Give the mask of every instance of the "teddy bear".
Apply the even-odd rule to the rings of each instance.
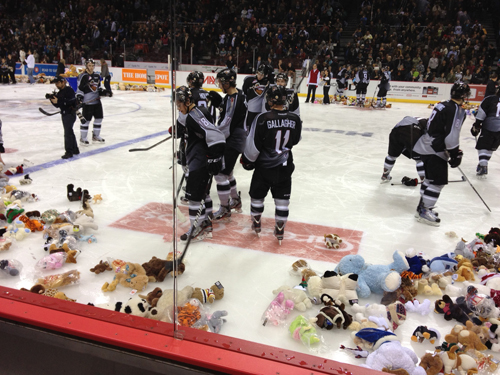
[[[106,271],[112,271],[112,269],[107,261],[103,263],[102,259],[97,265],[90,269],[90,272],[92,272],[96,274],[99,274]]]
[[[402,346],[399,341],[390,341],[384,343],[377,349],[367,356],[365,367],[375,370],[396,374],[403,374],[405,372],[410,375],[427,375],[423,367],[417,365],[419,359],[415,353],[410,349]]]
[[[476,333],[471,330],[467,329],[467,327],[471,327],[475,325],[469,322],[466,327],[459,325],[454,326],[449,334],[445,335],[444,340],[449,343],[458,343],[464,346],[465,350],[472,349],[482,351],[487,349],[487,346],[483,344],[481,340]]]
[[[356,291],[358,275],[354,274],[348,274],[341,276],[334,271],[326,271],[322,277],[316,276],[311,276],[307,282],[307,290],[310,296],[318,298],[323,294],[329,294],[332,298],[340,300],[342,303],[351,305],[358,302],[358,297]]]
[[[475,270],[477,270],[482,266],[490,270],[495,270],[498,268],[498,264],[494,257],[489,254],[485,252],[482,251],[477,253],[475,258],[473,259],[472,260],[472,266],[473,266]]]
[[[68,200],[72,202],[77,201],[81,201],[83,193],[82,190],[82,188],[78,187],[76,191],[74,189],[74,185],[72,184],[68,184],[67,187],[67,196]]]
[[[76,302],[76,299],[72,299],[68,297],[62,292],[56,289],[52,288],[46,288],[45,286],[38,284],[36,284],[30,289],[21,288],[20,290],[25,291],[31,292],[33,293],[64,300],[72,302]]]
[[[471,316],[469,315],[473,313],[469,310],[464,311],[463,309],[466,306],[459,305],[451,300],[451,298],[447,295],[443,295],[442,299],[435,300],[435,307],[434,311],[439,314],[443,314],[446,321],[454,319],[461,323],[465,326],[467,321],[471,320]]]
[[[208,289],[195,288],[193,292],[192,297],[197,299],[203,303],[212,303],[216,300],[222,299],[224,295],[224,288],[221,283],[218,281]]]
[[[427,375],[436,375],[440,373],[442,368],[443,368],[443,362],[441,359],[440,355],[439,355],[432,353],[426,353],[421,359],[419,365],[421,367],[425,370]]]
[[[294,308],[302,312],[311,307],[312,307],[312,302],[308,297],[304,290],[300,289],[292,288],[288,286],[282,286],[277,289],[271,292],[275,295],[283,291],[285,298],[294,301]]]
[[[406,302],[413,301],[417,295],[418,291],[414,284],[412,279],[402,274],[401,281],[401,285],[396,291],[392,292],[385,292],[381,300],[381,304],[386,305],[386,306],[399,300],[404,303]]]
[[[496,248],[500,243],[500,228],[494,227],[492,228],[491,228],[488,234],[484,236],[484,241],[486,244],[490,244],[491,246]]]
[[[23,229],[12,226],[14,225],[9,225],[6,232],[2,235],[4,239],[5,238],[16,239],[17,241],[21,241],[27,237],[31,232],[28,228],[23,228]]]
[[[360,322],[367,320],[377,326],[373,328],[383,327],[385,329],[389,329],[389,322],[387,319],[387,307],[380,304],[373,303],[362,306],[358,304],[354,304],[351,309],[354,314],[353,316],[355,321]],[[352,329],[356,330],[355,325]]]
[[[415,281],[416,286],[417,288],[418,294],[423,295],[430,296],[432,295],[441,296],[443,295],[442,291],[437,283],[430,283],[428,279],[420,279]]]
[[[321,339],[318,335],[316,330],[311,322],[302,315],[298,315],[291,323],[288,329],[291,336],[294,339],[302,342],[305,346],[310,347],[314,345],[320,343]]]
[[[458,370],[460,374],[472,374],[477,373],[477,364],[474,358],[466,354],[458,354],[459,347],[457,345],[453,345],[449,351],[443,351],[439,353],[439,355],[443,363],[444,374],[452,374],[454,369]]]
[[[400,274],[404,271],[408,270],[409,265],[403,253],[399,251],[395,251],[393,255],[393,263],[386,265],[375,265],[365,264],[364,258],[358,254],[344,256],[334,270],[341,275],[353,273],[358,275],[358,281],[357,292],[359,297],[364,298],[369,297],[371,293],[381,294],[385,291],[390,292],[394,291],[400,287],[401,283],[401,278]]]
[[[114,291],[119,283],[124,286],[137,290],[142,291],[147,286],[149,279],[144,269],[140,264],[136,263],[132,263],[128,262],[126,265],[126,273],[116,273],[114,278],[111,283],[106,282],[101,289],[103,292],[110,291]]]
[[[466,266],[462,266],[456,271],[456,275],[458,276],[456,279],[457,282],[470,281],[475,281],[474,275],[472,270],[468,267]]]
[[[316,323],[320,328],[324,328],[330,331],[335,325],[339,329],[341,328],[345,330],[350,326],[353,321],[352,316],[345,311],[345,305],[338,300],[334,300],[331,296],[324,294],[321,296],[321,300],[325,305],[325,307],[321,309],[315,319],[311,319],[311,321]]]
[[[49,248],[49,254],[51,254],[59,252],[64,252],[66,255],[66,263],[77,263],[76,259],[80,252],[77,250],[71,250],[68,245],[67,243],[64,243],[61,248],[58,248],[56,244],[51,244]]]
[[[162,289],[158,287],[156,287],[153,291],[149,292],[146,296],[142,295],[138,295],[142,298],[145,299],[151,308],[156,307],[158,301],[162,295],[163,293]]]
[[[161,296],[157,301],[157,306],[149,308],[147,317],[156,320],[160,320],[166,322],[172,323],[174,303],[173,305],[173,289],[164,289]],[[182,304],[191,298],[194,288],[190,286],[187,286],[177,292],[177,303]]]
[[[337,234],[325,234],[324,237],[325,244],[328,249],[339,249],[343,241]]]

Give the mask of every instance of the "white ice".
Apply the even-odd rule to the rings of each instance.
[[[18,84],[0,87],[0,118],[3,122],[3,135],[5,148],[18,150],[2,155],[7,167],[15,167],[27,160],[44,169],[30,173],[32,185],[19,185],[17,176],[12,178],[13,184],[40,197],[40,201],[25,204],[26,210],[79,210],[79,204],[66,199],[66,185],[71,183],[103,196],[102,204],[92,206],[99,229],[95,234],[99,242],[92,244],[83,243],[77,265],[66,265],[56,273],[76,268],[81,272],[81,284],[61,289],[70,297],[84,304],[91,302],[95,304],[128,300],[130,290],[120,286],[113,292],[101,293],[102,283],[112,280],[112,273],[94,274],[88,270],[103,259],[116,258],[139,263],[147,262],[152,256],[165,257],[173,245],[163,242],[161,235],[114,228],[110,224],[151,202],[172,203],[172,143],[168,141],[147,152],[128,153],[132,147],[148,147],[164,138],[172,119],[170,99],[166,92],[115,91],[114,97],[103,99],[105,116],[101,134],[107,144],[80,148],[82,153],[79,158],[63,162],[63,128],[59,115],[46,117],[37,110],[41,106],[51,113],[54,109],[44,97],[54,86]],[[301,142],[293,149],[295,163],[289,220],[335,228],[355,229],[364,232],[359,252],[369,263],[390,264],[393,251],[414,248],[432,257],[453,251],[460,237],[471,241],[476,232],[485,233],[492,227],[500,226],[498,201],[499,197],[500,167],[496,153],[490,162],[488,180],[475,179],[475,169],[478,161],[474,140],[468,132],[474,120],[469,116],[463,126],[461,140],[464,157],[461,168],[491,209],[491,214],[467,182],[453,183],[445,187],[438,202],[438,210],[442,223],[440,227],[432,227],[416,222],[414,212],[420,198],[418,188],[379,183],[387,150],[389,132],[398,121],[407,115],[428,117],[432,111],[426,105],[394,103],[390,110],[362,110],[335,105],[304,104],[301,97],[301,111],[304,129]],[[273,298],[271,291],[282,285],[296,286],[301,280],[288,272],[297,257],[219,245],[207,240],[190,246],[184,275],[178,278],[179,288],[189,285],[206,288],[218,280],[225,286],[225,297],[209,308],[228,311],[227,322],[222,328],[222,334],[303,353],[311,353],[302,344],[291,339],[285,327],[262,327],[260,317]],[[0,257],[20,260],[24,267],[19,277],[2,276],[0,284],[14,288],[34,286],[36,260],[44,256],[42,233],[32,233],[28,238],[15,244]],[[403,344],[415,350],[419,357],[434,347],[430,343],[414,344],[410,339],[413,329],[422,324],[439,329],[443,337],[455,324],[432,312],[428,317],[409,314],[406,322],[396,332]],[[339,346],[353,347],[349,331],[320,331],[327,346],[323,357],[360,365],[365,361],[340,350]],[[244,204],[243,214],[249,215],[250,207],[248,193],[251,175],[238,164],[234,171]],[[414,162],[402,156],[397,161],[392,173],[394,182],[399,182],[403,176],[417,177]],[[334,269],[335,264],[309,259],[311,267],[320,273]],[[273,220],[275,203],[268,196],[264,216]],[[451,169],[449,175],[452,180],[461,179],[458,169]],[[158,286],[163,289],[172,288],[171,277]],[[138,143],[128,142],[157,133],[155,137]],[[316,315],[318,308],[314,306],[304,315],[308,317]],[[219,206],[214,187],[212,193],[215,209]],[[379,302],[379,295],[360,303]],[[291,241],[285,236],[282,247],[292,246]],[[444,234],[453,230],[459,238],[451,238]],[[159,285],[150,283],[143,295]],[[91,154],[109,146],[106,152]],[[79,136],[78,120],[74,132]],[[331,129],[345,132],[324,132]]]

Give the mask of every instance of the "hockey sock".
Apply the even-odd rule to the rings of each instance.
[[[480,150],[478,150],[479,161],[479,165],[482,166],[487,166],[489,161],[490,160],[493,153],[493,151],[482,149]]]
[[[377,105],[380,105],[381,100],[380,97],[377,97],[377,103],[376,101]]]
[[[282,221],[286,223],[289,213],[289,207],[288,209],[289,204],[289,200],[287,199],[274,199],[275,203],[275,220],[278,221]]]
[[[364,103],[366,95],[366,94],[361,94],[361,99]]]
[[[231,198],[235,198],[233,199],[239,198],[239,196],[237,190],[236,181],[234,177],[233,172],[231,172],[231,174],[229,176],[230,192]]]
[[[337,95],[339,96],[343,96],[344,94],[344,89],[337,89]]]
[[[205,215],[202,217],[201,215],[200,217],[201,222],[203,220],[201,219],[206,220],[208,218],[212,218],[213,216],[213,202],[209,194],[205,198]]]
[[[396,160],[397,158],[387,155],[384,162],[384,173],[385,175],[387,170],[387,174],[389,174],[393,168]]]
[[[230,195],[230,190],[231,188],[230,183],[227,176],[223,174],[219,174],[215,176],[215,178],[217,185],[217,192],[219,197],[220,203],[223,206],[227,206],[229,201]]]
[[[0,143],[3,144],[2,128],[2,122],[0,119]]]
[[[189,217],[191,225],[191,227],[194,223],[200,207],[201,202],[199,201],[195,201],[189,200]],[[203,206],[202,211],[198,220],[198,227],[201,223],[205,218],[206,213],[205,206]]]
[[[421,161],[417,161],[416,166],[417,172],[421,180],[423,181],[425,177],[424,163]]]
[[[360,100],[360,94],[356,94],[356,99],[358,103]]]
[[[264,209],[264,199],[257,199],[251,198],[251,215],[254,216],[260,215],[263,213]]]
[[[101,118],[99,119],[94,119],[93,130],[93,135],[98,136],[100,135],[102,121],[103,119]]]
[[[383,96],[382,101],[383,106],[385,106],[387,101],[386,97],[384,97]]]
[[[81,139],[83,140],[87,140],[88,128],[88,122],[84,123],[86,124],[81,124],[80,127]]]
[[[423,191],[422,199],[423,207],[427,208],[431,208],[435,206],[438,199],[440,195],[441,190],[443,189],[444,185],[438,185],[428,184],[428,185],[424,192]]]

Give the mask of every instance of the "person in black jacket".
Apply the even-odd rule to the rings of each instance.
[[[8,73],[12,82],[12,84],[16,84],[15,72],[16,66],[16,60],[11,56],[13,55],[9,54],[8,53],[7,64],[9,67],[9,71]]]
[[[61,115],[64,131],[65,154],[61,157],[64,159],[68,159],[80,153],[78,147],[75,135],[73,130],[73,126],[76,119],[75,109],[76,107],[76,98],[74,90],[70,87],[66,85],[66,79],[60,76],[56,76],[56,78],[50,83],[54,83],[56,87],[59,91],[55,95],[47,94],[46,96],[56,108],[60,108]]]
[[[498,84],[497,79],[498,81],[498,77],[497,73],[493,72],[490,76],[490,79],[488,80],[486,88],[484,97],[486,98],[488,96],[495,95],[497,91],[497,86]]]
[[[64,74],[65,72],[65,60],[61,58],[58,64],[56,72],[56,76],[59,76]]]

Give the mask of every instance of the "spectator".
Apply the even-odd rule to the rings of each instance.
[[[56,76],[59,76],[65,73],[65,61],[64,59],[60,59],[58,64],[56,72]]]
[[[33,73],[35,66],[35,59],[31,51],[32,50],[28,50],[28,57],[25,61],[27,65],[27,69],[29,71],[27,72],[30,84],[34,84],[36,82],[35,81],[33,77]]]

